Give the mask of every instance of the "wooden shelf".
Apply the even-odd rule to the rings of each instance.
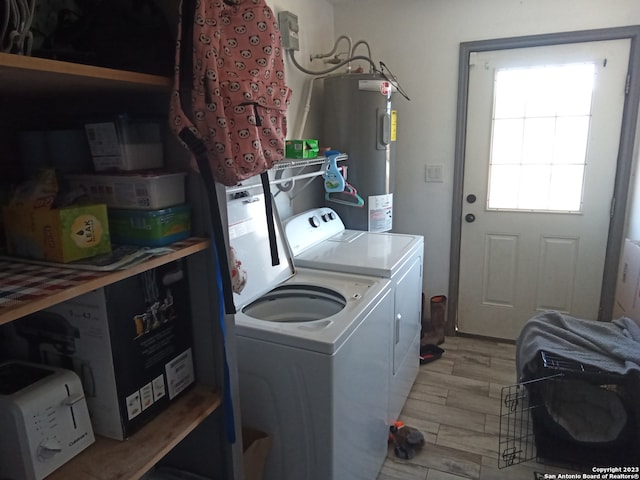
[[[138,110],[153,112],[160,106],[165,113],[164,100],[171,90],[174,79],[167,77],[5,53],[0,53],[0,85],[2,92],[0,103],[3,125],[10,126],[0,137],[3,149],[13,148],[14,130],[22,127],[16,116],[29,126],[28,119],[36,115],[57,115],[62,112],[70,117],[75,112],[94,114],[110,108],[112,103],[129,105],[133,103]],[[197,385],[185,393],[149,423],[124,442],[97,436],[95,443],[47,477],[47,480],[136,480],[144,475],[221,405],[221,394],[208,387]],[[49,266],[38,265],[15,259],[0,259],[0,326],[86,293],[170,262],[207,250],[210,246],[210,239],[195,237],[169,245],[175,250],[162,256],[154,257],[126,269],[106,272],[73,269],[63,265]],[[206,346],[209,340],[200,340],[198,344]]]
[[[124,270],[101,272],[80,270],[64,267],[48,267],[21,262],[17,259],[13,261],[0,260],[0,325],[9,322],[96,289],[203,250],[209,247],[209,239],[195,237],[170,245],[174,251],[148,260]]]
[[[116,480],[130,480],[139,479],[221,404],[221,394],[203,386],[196,385],[144,427],[125,441],[119,441],[96,436],[96,442],[50,475],[46,480]]]
[[[88,92],[134,92],[139,91],[154,92],[168,92],[172,87],[173,79],[166,77],[135,72],[124,71],[106,68],[47,59],[4,53],[0,53],[0,76],[3,94],[27,94],[31,96],[39,94],[68,93],[76,94]]]

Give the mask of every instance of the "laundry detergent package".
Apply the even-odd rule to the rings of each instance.
[[[81,377],[94,433],[118,440],[124,440],[153,418],[194,383],[190,297],[184,261],[179,260],[133,276],[18,320],[6,326],[11,329],[13,356],[17,358],[72,369]]]
[[[319,151],[318,140],[314,139],[299,139],[301,140],[292,139],[290,140],[286,140],[285,145],[285,154],[286,158],[304,159],[317,158]]]

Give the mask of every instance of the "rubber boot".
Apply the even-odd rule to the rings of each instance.
[[[438,345],[444,343],[445,339],[446,309],[446,296],[442,295],[432,296],[430,300],[430,309],[431,317],[428,330],[425,333],[421,340],[421,345],[431,344]]]
[[[430,320],[426,317],[425,310],[425,296],[422,292],[421,303],[421,345],[425,344],[423,340],[430,330],[431,324]]]
[[[420,344],[422,346],[430,344],[435,344],[434,332],[433,325],[431,319],[427,316],[428,312],[426,308],[425,301],[425,295],[426,294],[422,293],[421,320],[421,339]]]

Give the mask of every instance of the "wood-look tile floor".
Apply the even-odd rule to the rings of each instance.
[[[534,480],[536,472],[554,474],[572,471],[556,467],[544,465],[533,460],[521,464],[499,469],[498,464],[501,395],[502,387],[516,385],[515,345],[487,339],[456,336],[447,338],[441,346],[445,351],[440,359],[421,366],[416,380],[401,414],[400,420],[420,430],[425,435],[426,445],[410,460],[397,458],[391,448],[376,480],[457,480],[462,479],[485,480]]]

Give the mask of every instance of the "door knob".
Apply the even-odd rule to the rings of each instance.
[[[474,222],[476,217],[475,216],[475,215],[470,213],[465,216],[465,221],[469,223],[470,223]]]
[[[475,203],[475,202],[477,199],[476,195],[472,194],[468,194],[466,198],[467,202],[471,204]]]

